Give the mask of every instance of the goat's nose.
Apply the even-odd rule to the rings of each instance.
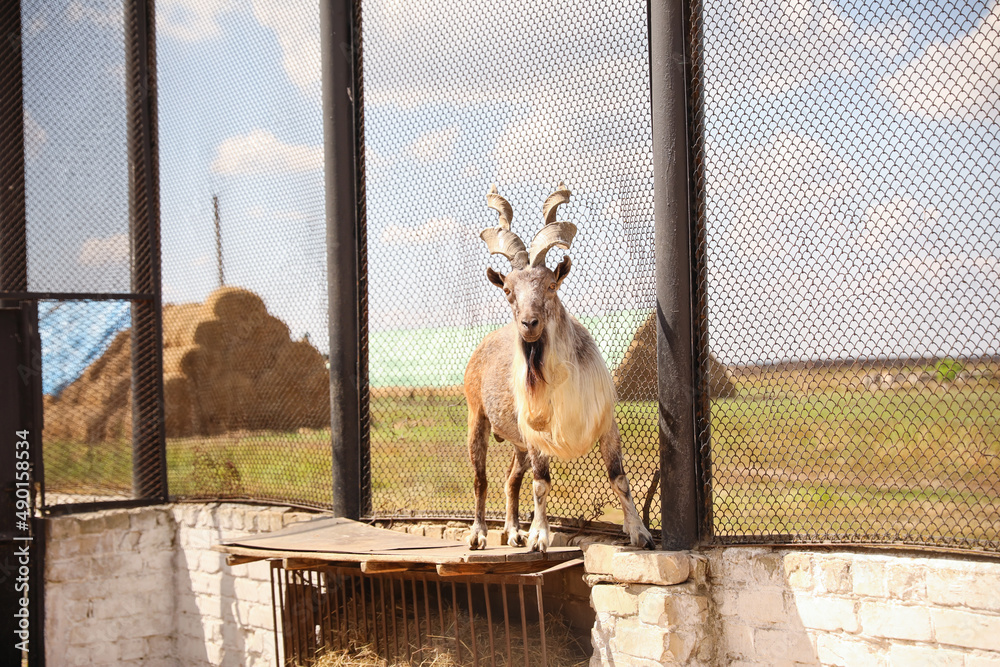
[[[522,320],[522,324],[525,328],[530,330],[537,326],[538,322],[537,318],[529,320]]]

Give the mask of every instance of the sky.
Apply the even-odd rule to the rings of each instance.
[[[1000,235],[1000,7],[995,3],[898,3],[720,0],[704,3],[704,159],[710,349],[726,363],[758,363],[793,359],[999,353]],[[486,265],[506,271],[505,259],[488,257],[477,233],[497,220],[484,201],[493,181],[514,206],[514,229],[528,242],[540,225],[541,202],[564,179],[574,194],[560,215],[581,229],[569,253],[575,265],[561,292],[570,312],[589,317],[654,306],[652,174],[645,3],[603,0],[562,7],[540,2],[490,3],[364,0],[365,155],[370,327],[375,331],[496,325],[508,318],[506,303],[484,277]],[[157,3],[163,298],[168,304],[202,300],[217,285],[212,197],[219,196],[226,282],[256,291],[293,332],[327,351],[318,3],[298,0],[162,0]],[[127,155],[125,151],[123,38],[120,5],[102,0],[23,2],[30,288],[124,292],[128,287]]]

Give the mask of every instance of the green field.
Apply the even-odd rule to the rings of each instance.
[[[964,382],[927,379],[880,388],[861,385],[865,370],[752,370],[734,371],[738,397],[713,401],[711,412],[712,504],[715,534],[739,540],[741,536],[788,535],[807,541],[909,542],[1000,548],[1000,388],[991,369]],[[472,508],[471,471],[465,455],[466,411],[462,397],[454,391],[377,392],[370,402],[372,506],[381,515],[467,516]],[[170,494],[187,497],[222,497],[285,500],[320,506],[331,496],[329,430],[294,433],[235,433],[222,436],[168,440]],[[45,443],[46,487],[51,491],[94,494],[129,494],[131,473],[128,443]],[[551,514],[572,519],[618,519],[596,451],[576,462],[555,466]],[[617,408],[626,449],[626,464],[640,509],[657,466],[656,408],[654,403],[626,402]],[[502,510],[502,479],[511,452],[508,444],[494,444],[490,449],[490,512],[497,517]],[[658,501],[654,497],[650,519],[657,525]],[[528,509],[528,483],[522,491],[522,510]]]

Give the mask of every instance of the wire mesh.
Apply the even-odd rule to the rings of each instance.
[[[26,184],[28,289],[35,292],[126,293],[130,291],[129,196],[125,66],[125,29],[121,2],[49,2],[25,0],[21,3],[22,35],[24,158]]]
[[[133,379],[132,309],[144,314],[142,321],[148,324],[156,320],[151,279],[159,259],[150,252],[148,235],[136,241],[145,252],[134,257],[129,228],[137,215],[144,218],[149,195],[130,196],[130,164],[136,166],[135,140],[147,130],[150,123],[129,118],[131,104],[126,72],[135,55],[125,52],[136,25],[127,26],[122,2],[37,2],[26,0],[14,6],[20,10],[20,34],[7,32],[4,52],[16,58],[4,60],[4,74],[21,80],[23,94],[11,99],[8,109],[19,108],[21,141],[5,136],[5,171],[16,172],[23,164],[23,190],[12,193],[21,210],[5,217],[5,225],[19,226],[25,248],[18,262],[4,267],[5,276],[13,270],[20,278],[4,277],[3,291],[56,298],[38,302],[44,420],[45,505],[133,499],[137,496],[163,494],[156,474],[162,457],[156,442],[144,451],[136,467],[139,489],[133,485],[132,388],[146,404],[157,406],[156,383],[141,369],[154,362],[159,341],[145,333],[145,351],[137,356],[141,366]],[[158,430],[159,415],[155,412],[140,419],[146,432]],[[131,170],[137,187],[155,180],[155,173]],[[129,300],[137,292],[143,300]]]
[[[705,527],[716,543],[798,542],[898,543],[996,550],[1000,544],[1000,258],[998,247],[1000,12],[998,3],[739,3],[717,0],[696,3],[692,11],[699,188],[698,229],[706,269],[701,286],[702,345],[726,367],[733,393],[714,402],[699,424],[705,472]]]
[[[124,500],[133,498],[132,472],[131,309],[127,301],[40,301],[39,306],[39,332],[41,340],[44,422],[43,443],[46,501],[48,506],[97,500]]]
[[[508,261],[489,254],[478,233],[496,225],[496,214],[486,207],[485,196],[490,182],[514,205],[513,231],[529,240],[540,227],[542,202],[564,179],[573,194],[559,215],[580,227],[570,251],[574,265],[559,292],[564,306],[589,328],[616,380],[626,470],[640,508],[648,498],[659,459],[657,432],[652,214],[652,170],[645,2],[554,3],[421,3],[413,7],[377,0],[361,2],[364,19],[363,113],[368,292],[368,350],[371,510],[376,516],[469,516],[473,508],[473,475],[466,446],[467,409],[461,386],[467,361],[483,336],[512,319],[503,294],[485,279],[487,265],[506,274]],[[606,469],[596,450],[578,460],[553,465],[549,514],[563,519],[620,520],[621,514],[608,485]],[[488,455],[488,517],[503,515],[503,481],[513,449],[508,443],[491,443]],[[563,254],[555,250],[547,261],[554,267]],[[530,513],[531,500],[522,499],[521,508]]]
[[[332,494],[326,260],[318,3],[179,3],[157,2],[157,59],[163,271],[163,376],[170,492],[182,498],[250,498],[329,508]]]

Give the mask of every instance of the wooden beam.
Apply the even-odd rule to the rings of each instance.
[[[226,557],[226,562],[228,566],[233,566],[264,560],[264,557],[252,556],[247,556],[232,554],[228,554]]]
[[[444,563],[436,565],[436,570],[439,576],[445,577],[456,576],[464,576],[484,574],[530,574],[549,569],[554,564],[547,560],[536,560],[532,561],[449,563]]]
[[[328,561],[311,558],[299,558],[286,558],[282,559],[282,567],[286,570],[296,570],[315,569],[327,565]]]
[[[408,571],[412,569],[414,564],[410,563],[371,561],[361,562],[361,571],[366,574],[372,574],[398,572]]]

